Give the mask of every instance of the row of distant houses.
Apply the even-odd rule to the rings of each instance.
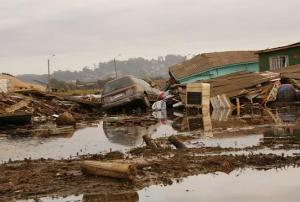
[[[189,60],[185,61],[182,63],[173,66],[169,68],[169,73],[172,81],[178,83],[188,83],[196,81],[209,79],[224,75],[241,71],[259,72],[266,71],[271,71],[276,70],[287,67],[293,65],[300,64],[300,42],[285,46],[262,50],[260,51],[230,51],[222,52],[206,53],[198,55]]]

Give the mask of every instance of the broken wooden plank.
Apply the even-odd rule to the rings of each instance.
[[[181,141],[175,136],[173,135],[169,137],[168,140],[178,149],[186,149],[187,148],[185,144]]]
[[[148,135],[144,135],[143,138],[143,139],[145,142],[148,148],[149,146],[149,148],[154,150],[158,149],[158,146],[157,145],[152,138]]]
[[[28,106],[31,101],[29,100],[23,100],[5,109],[6,112],[8,113],[12,113],[18,110],[23,108],[24,107]]]

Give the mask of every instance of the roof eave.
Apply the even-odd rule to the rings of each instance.
[[[262,50],[255,52],[255,54],[260,54],[272,52],[283,50],[293,48],[300,47],[300,43],[297,43],[297,44],[285,46],[274,48]]]

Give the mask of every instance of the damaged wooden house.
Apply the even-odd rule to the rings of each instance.
[[[209,85],[209,101],[210,105],[215,109],[222,108],[239,108],[245,105],[249,105],[257,104],[260,106],[265,106],[270,102],[276,101],[280,91],[285,90],[284,84],[293,85],[292,90],[295,98],[299,97],[300,76],[300,43],[258,51],[234,51],[202,54],[180,64],[170,67],[169,71],[171,79],[170,80],[171,88],[185,107],[189,106],[189,100],[195,100],[196,92],[189,93],[190,86],[191,87],[200,89],[198,95],[199,107],[203,108],[203,103],[202,99],[204,94],[201,89],[203,84]],[[191,94],[195,97],[190,97]]]
[[[210,103],[215,107],[222,107],[226,108],[231,107],[230,102],[227,97],[230,96],[236,96],[240,90],[240,85],[236,85],[237,82],[244,84],[243,87],[248,87],[244,80],[252,79],[258,76],[254,73],[259,71],[258,56],[255,51],[227,51],[225,52],[217,52],[200,54],[189,60],[183,62],[183,63],[175,65],[169,68],[170,80],[170,84],[178,90],[180,99],[185,106],[189,106],[189,95],[195,94],[197,92],[188,93],[189,85],[198,85],[193,83],[208,83],[210,87],[210,97],[205,99],[210,99]],[[205,95],[202,91],[199,95]],[[199,85],[199,89],[203,89]],[[201,105],[202,107],[203,103],[201,100]],[[216,104],[218,100],[220,104]]]
[[[242,71],[257,72],[259,71],[258,59],[258,55],[253,51],[227,51],[225,52],[219,52],[199,54],[191,59],[179,64],[170,67],[169,72],[171,79],[171,84],[177,83],[184,84],[218,77],[233,73]]]

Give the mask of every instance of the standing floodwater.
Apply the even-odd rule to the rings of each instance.
[[[250,201],[263,202],[267,201],[278,202],[286,201],[291,202],[296,202],[299,200],[300,194],[298,190],[300,187],[300,181],[296,180],[300,178],[300,169],[298,168],[289,167],[284,169],[259,170],[247,169],[239,169],[227,174],[218,172],[218,173],[194,176],[191,176],[177,182],[175,180],[172,185],[167,186],[159,185],[150,186],[141,190],[134,194],[132,192],[126,193],[122,193],[122,196],[134,196],[130,202],[151,202],[155,201],[166,202],[180,202],[184,201],[195,202],[201,201],[212,202],[216,201],[231,202]],[[110,202],[117,202],[117,196],[121,196],[119,193],[101,194],[94,193],[92,194],[83,194],[78,196],[58,197],[59,198],[48,197],[40,198],[44,202],[88,202],[101,201],[109,198],[114,199]],[[34,200],[21,200],[18,202],[34,202]],[[137,201],[135,194],[139,196]]]
[[[109,123],[105,119],[97,122],[92,126],[77,130],[72,134],[68,134],[63,136],[43,137],[34,136],[24,137],[16,135],[4,134],[0,135],[0,161],[17,160],[21,160],[25,158],[37,159],[42,158],[52,158],[57,159],[74,157],[83,154],[95,154],[118,150],[123,152],[135,147],[144,145],[142,136],[148,134],[154,139],[168,136],[176,134],[187,136],[194,134],[193,140],[188,142],[189,147],[210,146],[214,146],[242,148],[257,145],[263,142],[267,142],[276,138],[280,138],[279,134],[288,133],[287,137],[291,137],[291,134],[298,136],[299,131],[298,126],[299,113],[295,109],[294,111],[284,112],[273,111],[253,114],[245,113],[238,116],[225,111],[212,112],[212,121],[213,129],[212,133],[208,136],[203,132],[201,127],[196,128],[194,127],[201,124],[201,118],[186,116],[178,117],[174,116],[162,118],[158,117],[157,119],[151,118],[151,124],[135,123],[115,124]],[[281,120],[278,124],[273,120]],[[277,118],[271,117],[276,116]]]

